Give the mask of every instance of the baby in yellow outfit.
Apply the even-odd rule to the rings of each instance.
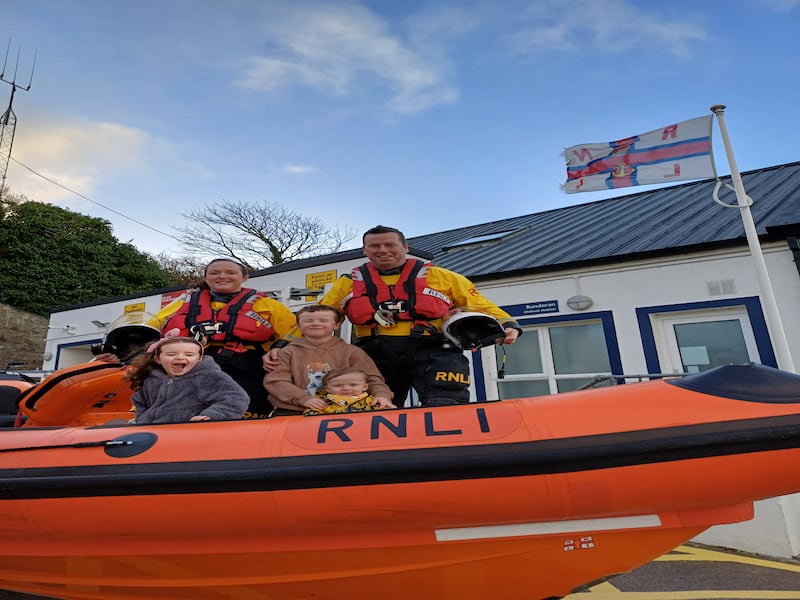
[[[369,411],[374,410],[374,400],[367,392],[368,386],[367,373],[357,368],[345,367],[330,370],[323,378],[323,387],[324,393],[320,396],[327,402],[324,410],[305,409],[303,415],[311,415]]]

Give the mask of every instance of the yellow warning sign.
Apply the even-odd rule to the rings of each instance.
[[[327,283],[332,283],[336,280],[337,274],[336,270],[326,271],[306,274],[305,285],[306,289],[318,289],[322,290]],[[313,301],[318,297],[314,296],[306,296],[306,301]]]
[[[136,303],[134,304],[129,304],[124,306],[124,314],[134,313],[135,312],[145,312],[145,303]]]

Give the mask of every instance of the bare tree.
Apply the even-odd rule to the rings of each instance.
[[[355,232],[349,227],[339,230],[331,228],[323,219],[316,217],[305,217],[274,202],[264,202],[260,203],[224,201],[183,213],[183,215],[192,225],[176,228],[180,233],[181,244],[188,252],[204,256],[224,256],[233,258],[252,270],[278,264],[291,260],[335,252],[341,249],[345,243],[355,237]]]
[[[168,274],[174,285],[185,285],[187,288],[197,286],[204,278],[204,269],[205,261],[195,256],[186,256],[174,257],[165,252],[162,252],[152,257],[158,264],[160,268]]]

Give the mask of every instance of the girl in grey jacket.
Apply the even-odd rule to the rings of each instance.
[[[169,337],[152,344],[146,351],[132,362],[126,375],[134,392],[132,399],[136,413],[134,423],[139,424],[172,423],[178,422],[240,419],[249,405],[249,398],[245,391],[210,358],[203,358],[203,346],[195,339],[183,337]]]

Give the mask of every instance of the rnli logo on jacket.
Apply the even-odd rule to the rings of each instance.
[[[449,297],[442,293],[436,290],[426,287],[421,294],[435,297],[449,304],[451,304]]]
[[[272,324],[266,319],[262,316],[256,312],[251,310],[245,313],[245,317],[246,316],[254,320],[259,324],[265,327],[272,328]]]
[[[507,437],[520,428],[522,421],[519,411],[516,406],[499,402],[492,402],[426,409],[417,409],[374,411],[359,413],[350,413],[346,416],[293,418],[287,429],[287,437],[290,442],[302,448],[326,451],[336,447],[351,449],[362,448],[386,448],[406,446],[410,443],[440,440],[471,442],[492,440]]]

